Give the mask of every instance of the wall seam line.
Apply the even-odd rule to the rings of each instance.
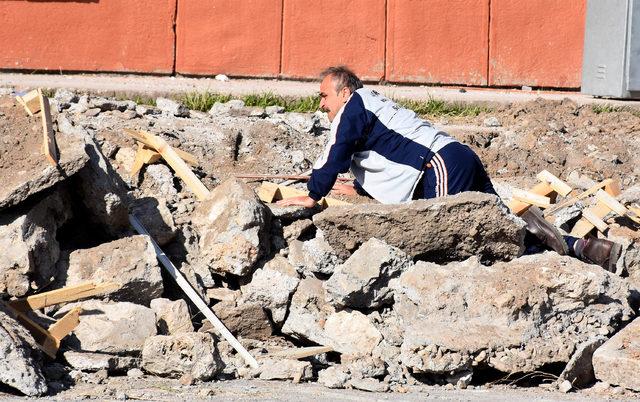
[[[173,57],[172,76],[177,76],[177,26],[178,6],[178,2],[181,0],[175,0],[175,3],[173,17]]]
[[[490,76],[491,48],[491,10],[492,12],[491,1],[493,0],[488,0],[488,19],[487,42],[487,51],[486,58],[487,62],[486,71],[486,82],[485,86],[490,87]]]
[[[278,78],[282,78],[283,74],[282,67],[283,69],[283,61],[284,39],[284,23],[285,13],[284,15],[285,0],[281,0],[281,10],[280,33],[280,40],[279,59],[278,74]]]
[[[387,81],[387,49],[388,41],[387,43],[388,37],[388,0],[385,0],[384,7],[384,40],[383,65],[383,69],[382,80],[383,82]]]

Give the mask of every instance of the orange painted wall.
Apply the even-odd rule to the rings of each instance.
[[[176,68],[177,72],[185,74],[204,74],[208,75],[220,73],[239,76],[259,76],[276,77],[280,72],[280,57],[282,6],[282,0],[178,0]]]
[[[0,67],[6,69],[49,70],[72,70],[169,73],[173,71],[174,45],[173,22],[177,0],[87,0],[83,1],[0,1]]]
[[[512,85],[522,85],[556,87],[579,87],[581,82],[581,71],[586,9],[586,0],[491,0],[489,85],[495,86]]]
[[[476,85],[486,85],[488,81],[487,69],[489,10],[489,0],[460,0],[456,1],[446,0],[388,0],[388,11],[386,79],[390,81],[436,83],[450,83]]]
[[[320,1],[308,0],[284,0],[283,27],[282,66],[281,72],[283,77],[316,77],[322,69],[330,65],[347,64],[364,79],[377,80],[384,78],[385,66],[385,0],[324,0]]]

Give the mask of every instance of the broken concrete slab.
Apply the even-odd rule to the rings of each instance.
[[[255,303],[249,303],[237,304],[234,302],[219,302],[212,309],[216,315],[233,334],[246,338],[263,340],[271,336],[273,330],[269,319],[262,306]],[[212,325],[206,321],[200,331],[207,331],[212,329]]]
[[[140,358],[131,356],[120,356],[104,353],[79,352],[70,350],[64,353],[64,358],[69,365],[75,369],[87,372],[95,372],[101,370],[107,370],[108,373],[114,373],[125,372],[130,369],[140,367]]]
[[[159,335],[175,335],[181,333],[188,333],[194,331],[188,306],[185,300],[181,299],[173,301],[163,298],[159,298],[151,301],[150,306],[152,310],[156,313],[157,326]]]
[[[265,380],[291,380],[294,382],[306,381],[313,377],[313,372],[311,362],[289,359],[268,359],[260,359],[260,373],[259,378]]]
[[[329,243],[323,237],[321,233],[318,236],[310,240],[304,241],[294,240],[289,243],[289,253],[288,258],[290,263],[300,272],[307,276],[311,275],[315,273],[326,275],[332,274],[336,266],[344,261],[336,255],[336,253]]]
[[[603,381],[636,391],[640,391],[640,378],[637,373],[640,373],[640,319],[636,319],[628,325],[597,349],[593,355],[593,367],[595,376],[598,380]]]
[[[524,221],[512,215],[497,197],[482,193],[466,192],[457,195],[427,200],[420,200],[400,205],[354,205],[329,208],[313,217],[314,224],[324,232],[326,239],[340,257],[346,258],[368,239],[374,237],[384,241],[388,244],[399,248],[414,258],[440,263],[465,259],[471,256],[478,256],[484,261],[510,260],[522,254],[525,229]]]
[[[147,236],[136,235],[102,244],[94,248],[76,250],[70,254],[66,285],[72,285],[87,281],[112,282],[122,285],[120,289],[111,294],[112,300],[135,302],[141,304],[148,305],[152,299],[160,297],[163,291],[163,282],[157,258],[153,246]]]
[[[249,274],[257,261],[264,255],[269,246],[266,229],[270,220],[269,212],[250,187],[236,179],[229,179],[212,191],[210,198],[200,203],[195,209],[193,219],[194,227],[199,235],[199,253],[196,265],[206,266],[214,272],[242,276]]]
[[[592,338],[611,334],[635,314],[630,306],[631,292],[623,279],[609,273],[596,266],[583,263],[576,259],[549,252],[543,254],[527,256],[509,262],[483,266],[475,258],[442,266],[421,261],[394,280],[395,294],[394,309],[406,324],[401,356],[403,364],[415,372],[442,373],[450,374],[471,369],[475,365],[488,366],[508,373],[533,371],[548,363],[568,362],[579,345]]]
[[[60,318],[73,307],[79,306],[83,311],[79,318],[79,323],[70,336],[64,339],[73,350],[117,354],[129,354],[141,351],[146,339],[157,334],[155,313],[150,308],[127,302],[108,303],[96,300],[91,300],[67,305],[56,313],[55,317]]]
[[[370,392],[386,392],[389,390],[389,386],[390,385],[373,378],[353,378],[346,384],[355,389]]]
[[[62,191],[56,191],[51,194],[29,205],[3,213],[0,217],[0,249],[4,251],[0,256],[0,294],[4,293],[18,297],[25,295],[30,287],[30,282],[34,281],[37,285],[48,283],[57,275],[56,264],[60,256],[60,250],[56,235],[59,228],[71,218],[71,212],[68,208],[68,199]]]
[[[248,302],[258,304],[270,312],[273,322],[278,326],[282,326],[288,310],[290,298],[299,284],[300,280],[297,272],[293,266],[282,256],[276,256],[266,263],[265,266],[254,271],[251,282],[246,285],[241,287],[242,295],[240,304]]]
[[[344,388],[347,383],[351,378],[351,377],[348,371],[344,366],[340,365],[332,366],[318,372],[318,383],[328,388],[337,389]]]
[[[47,383],[41,371],[41,357],[38,352],[35,342],[27,330],[23,327],[5,311],[1,303],[0,306],[0,382],[13,388],[28,396],[41,396],[47,392]]]
[[[392,290],[388,285],[389,280],[398,275],[413,264],[409,256],[396,247],[390,246],[384,242],[375,238],[371,238],[367,241],[343,264],[336,267],[332,276],[324,284],[331,302],[336,307],[362,308],[367,309],[380,307],[393,301],[393,295]]]
[[[206,381],[211,379],[222,369],[223,365],[219,355],[214,337],[210,334],[193,332],[169,336],[159,335],[150,337],[145,341],[142,353],[142,370],[155,375],[177,378],[187,374],[197,381]]]
[[[608,339],[602,337],[597,337],[579,345],[559,377],[559,381],[566,380],[574,387],[584,387],[594,382],[595,378],[592,360],[594,352]]]
[[[156,107],[165,114],[172,116],[181,117],[189,117],[189,109],[181,103],[174,101],[170,99],[162,98],[156,98]]]
[[[382,335],[375,326],[369,317],[358,311],[342,311],[334,313],[328,316],[324,325],[324,330],[327,341],[326,345],[333,347],[335,351],[344,354],[354,356],[364,356],[371,355],[373,351],[382,339]]]
[[[140,221],[158,245],[163,246],[175,239],[177,229],[172,214],[167,206],[167,201],[163,198],[156,198],[147,197],[140,199],[133,201],[131,211]]]

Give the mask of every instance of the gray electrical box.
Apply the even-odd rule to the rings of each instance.
[[[640,0],[588,0],[585,30],[584,52],[582,72],[582,93],[603,97],[624,98],[640,98]]]

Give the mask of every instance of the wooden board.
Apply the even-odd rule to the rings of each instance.
[[[158,137],[151,133],[141,130],[124,129],[125,133],[132,137],[137,141],[145,145],[149,148],[155,149],[153,144],[156,143],[153,137]],[[180,149],[173,147],[173,150],[188,164],[194,167],[199,165],[197,159],[194,155]]]
[[[308,195],[307,191],[295,189],[290,187],[284,186],[269,182],[263,182],[257,192],[258,197],[264,202],[271,203],[278,200],[300,196]],[[327,197],[323,197],[318,203],[324,208],[331,206],[351,205],[351,203],[344,201]]]
[[[592,230],[594,229],[595,225],[583,216],[574,226],[570,234],[570,235],[574,237],[581,238],[588,234]],[[611,210],[606,204],[599,202],[596,205],[596,206],[588,208],[590,212],[596,217],[602,220]]]
[[[551,206],[551,202],[549,197],[537,194],[527,191],[513,188],[512,193],[512,199],[518,201],[537,206],[541,208],[547,208]]]
[[[320,354],[335,351],[331,346],[311,346],[313,347],[308,347],[289,349],[272,353],[266,355],[266,357],[280,357],[290,359],[300,359]]]
[[[38,89],[40,105],[43,131],[43,152],[48,161],[54,166],[58,166],[58,156],[56,148],[55,138],[52,123],[49,101],[47,97],[43,95],[40,89]]]
[[[548,182],[553,189],[555,191],[559,194],[563,196],[567,196],[573,189],[567,184],[563,181],[548,171],[543,169],[536,177],[542,182]]]
[[[589,209],[588,208],[582,211],[582,216],[587,220],[596,228],[602,233],[604,234],[607,230],[608,229],[608,225],[598,216]]]
[[[11,307],[17,311],[24,312],[41,309],[47,307],[67,302],[70,302],[90,297],[115,291],[121,287],[118,283],[102,283],[86,282],[76,285],[74,285],[51,291],[45,292],[30,296],[26,298],[15,300],[8,302]]]
[[[33,116],[41,110],[40,101],[40,96],[41,90],[33,90],[22,96],[17,96],[16,99],[25,109],[29,116]]]
[[[141,143],[139,143],[138,147],[133,164],[130,170],[130,177],[135,177],[145,164],[149,164],[157,162],[162,156],[157,152]]]
[[[604,187],[605,189],[614,183],[614,179],[607,179],[591,187],[585,191],[574,197],[572,197],[558,204],[553,206],[544,212],[545,216],[547,216],[563,208],[569,207],[577,202],[594,194],[599,190]]]
[[[536,184],[536,185],[528,191],[530,192],[539,195],[551,197],[555,192],[549,183],[545,182]],[[515,200],[512,200],[507,204],[513,214],[520,215],[526,211],[531,205],[527,203]]]
[[[51,337],[55,338],[57,348],[59,348],[61,340],[77,327],[79,323],[79,316],[82,311],[82,307],[76,307],[71,310],[55,323],[48,328],[48,331]]]
[[[46,354],[53,359],[55,360],[58,349],[58,341],[45,329],[35,322],[24,313],[14,309],[10,304],[5,304],[8,310],[14,315],[16,320],[29,331],[40,349]]]

